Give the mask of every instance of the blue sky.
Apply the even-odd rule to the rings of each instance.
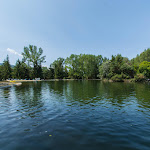
[[[84,53],[89,54],[102,55],[110,58],[113,53],[115,55],[119,53],[128,58],[132,58],[150,46],[150,1],[148,0],[0,0],[0,7],[0,62],[3,62],[7,54],[9,55],[11,64],[15,64],[16,60],[21,57],[20,55],[23,51],[24,46],[35,45],[42,48],[46,57],[46,61],[45,65],[49,66],[49,64],[59,57],[66,57],[73,53],[76,54]]]

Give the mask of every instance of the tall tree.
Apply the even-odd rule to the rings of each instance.
[[[146,61],[142,61],[144,62],[140,63],[139,68],[139,72],[144,74],[145,77],[150,78],[150,62]]]
[[[13,73],[15,78],[20,79],[29,79],[30,78],[29,75],[29,67],[23,62],[18,59],[14,68],[14,72]]]
[[[0,66],[0,82],[2,79],[2,66]]]
[[[49,72],[49,79],[54,79],[54,67],[53,69],[52,65],[50,65]]]
[[[46,67],[42,67],[42,71],[43,79],[50,79],[50,70]]]
[[[98,69],[101,64],[102,64],[103,60],[102,56],[100,55],[97,56],[88,54],[82,54],[78,55],[72,54],[69,58],[68,56],[65,62],[66,68],[68,69],[68,73],[70,78],[81,79],[96,79],[98,77],[99,69]]]
[[[71,56],[66,58],[65,63],[66,67],[68,70],[68,74],[70,78],[72,78],[76,79],[80,78],[81,75],[79,75],[83,73],[78,71],[80,70],[82,66],[78,64],[80,63],[79,60],[79,55],[71,54]]]
[[[6,60],[3,61],[2,68],[2,78],[6,80],[7,79],[11,78],[11,75],[12,71],[11,66],[9,61],[9,57],[7,54]]]
[[[54,71],[54,78],[57,79],[62,79],[64,76],[64,65],[63,67],[64,63],[64,59],[63,58],[59,58],[53,62],[51,66],[53,67]]]
[[[141,54],[136,56],[136,58],[134,58],[131,60],[134,65],[137,66],[144,61],[146,61],[150,62],[150,48],[146,49],[141,53]]]
[[[123,63],[123,57],[119,54],[115,56],[112,55],[111,63],[110,67],[110,71],[114,74],[113,75],[117,74],[121,74],[121,66]]]
[[[109,78],[110,68],[110,61],[108,60],[104,62],[103,62],[101,66],[99,66],[99,76],[101,79],[104,78]]]
[[[29,47],[24,47],[24,52],[22,53],[24,61],[28,61],[28,65],[30,62],[33,67],[33,76],[34,78],[39,77],[40,77],[42,73],[41,64],[45,62],[45,57],[47,56],[40,56],[44,53],[43,52],[42,48],[37,49],[37,47],[32,45],[29,45]]]

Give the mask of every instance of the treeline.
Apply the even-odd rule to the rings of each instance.
[[[116,55],[112,55],[111,59],[109,59],[100,55],[97,56],[88,54],[83,54],[77,55],[73,54],[68,57],[65,59],[60,57],[51,64],[49,68],[45,67],[42,67],[42,63],[46,62],[45,61],[45,56],[42,56],[43,52],[42,48],[37,49],[37,47],[32,45],[29,45],[29,47],[24,47],[23,58],[22,60],[17,60],[15,66],[11,67],[9,62],[9,58],[7,55],[7,57],[3,62],[3,63],[0,67],[0,80],[5,80],[10,78],[19,79],[33,79],[37,78],[46,79],[108,79],[114,81],[123,81],[126,79],[130,79],[133,81],[142,81],[150,78],[150,49],[148,49],[143,52],[139,55],[137,55],[137,57],[130,60],[126,57],[122,57],[120,54]]]

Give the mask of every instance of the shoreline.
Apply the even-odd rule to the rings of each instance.
[[[14,86],[18,86],[22,85],[22,82],[34,82],[49,81],[99,81],[112,83],[116,83],[116,82],[110,79],[49,79],[45,80],[10,80],[0,81],[0,88],[8,88]],[[121,82],[124,83],[133,83],[133,80],[131,79],[125,79]],[[144,83],[149,81],[142,81],[139,83]],[[138,82],[137,80],[136,82]]]
[[[74,81],[77,80],[78,81],[78,80],[81,80],[82,81],[83,80],[84,81],[84,80],[98,80],[98,81],[102,81],[101,79],[46,79],[46,80],[43,79],[42,80],[7,80],[2,82],[9,82],[9,83],[18,83],[18,82],[41,82],[41,81]],[[12,82],[9,81],[12,81]],[[1,82],[1,81],[0,81]],[[14,81],[14,82],[13,82]]]
[[[0,81],[0,89],[3,88],[8,88],[14,86],[19,86],[23,83],[19,82],[16,82],[12,83],[7,81]]]

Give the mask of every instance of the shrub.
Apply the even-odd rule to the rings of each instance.
[[[144,61],[139,65],[139,72],[144,74],[145,77],[150,78],[150,62]]]
[[[123,75],[121,74],[117,74],[115,75],[110,79],[114,82],[123,82],[124,80],[123,79]]]
[[[134,81],[137,82],[141,82],[146,80],[145,76],[144,75],[139,73],[140,74],[138,74],[134,77]]]
[[[128,75],[121,73],[122,79],[130,79],[130,77]]]

